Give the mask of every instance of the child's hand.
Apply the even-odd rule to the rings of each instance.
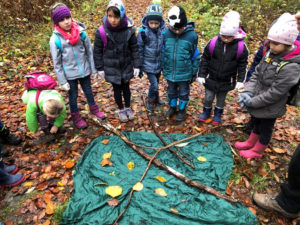
[[[237,82],[236,87],[235,85],[235,89],[239,89],[244,88],[244,84],[241,82]]]
[[[202,85],[205,84],[205,78],[198,77],[196,80],[198,83]]]
[[[105,72],[103,71],[98,71],[98,76],[99,74],[101,78],[104,78],[105,76]]]
[[[55,134],[53,133],[57,133],[58,129],[58,127],[56,126],[52,126],[50,130],[50,133]]]
[[[91,74],[91,79],[93,79],[93,80],[97,78],[98,74],[99,73],[95,73]]]
[[[62,85],[61,84],[61,88],[65,91],[69,91],[70,90],[70,86],[68,82],[66,83]]]
[[[135,78],[137,78],[139,76],[140,70],[139,68],[134,68],[134,72],[133,73]]]

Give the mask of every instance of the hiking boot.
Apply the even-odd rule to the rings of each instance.
[[[71,113],[71,117],[74,125],[79,129],[83,129],[87,127],[87,123],[82,119],[79,112],[74,112],[76,113]]]
[[[170,107],[166,113],[165,115],[166,117],[170,117],[175,114],[176,114],[177,110],[177,108],[175,107]]]
[[[215,107],[213,120],[212,123],[212,124],[217,125],[220,123],[221,123],[221,117],[223,112],[223,108],[221,108]]]
[[[134,114],[133,110],[129,107],[128,108],[124,108],[124,109],[126,112],[127,116],[129,120],[133,120],[134,118]]]
[[[127,122],[128,120],[127,114],[125,110],[126,109],[121,109],[123,110],[118,110],[117,112],[120,122]]]
[[[176,121],[180,121],[180,122],[185,120],[186,116],[186,111],[184,108],[183,110],[179,110],[176,116]]]
[[[211,108],[204,107],[203,109],[203,113],[199,115],[201,116],[198,117],[198,120],[204,122],[209,118],[210,118],[212,108],[210,107]]]
[[[90,108],[90,112],[97,117],[103,120],[103,119],[107,118],[106,117],[103,113],[99,111],[99,108],[97,104],[93,104],[95,105],[91,105]]]
[[[155,94],[155,99],[154,103],[158,105],[163,105],[167,103],[160,99],[160,98],[158,93]]]
[[[6,126],[2,126],[4,127],[0,130],[0,143],[5,144],[13,145],[17,145],[21,143],[22,139],[11,134],[10,134],[9,130]]]
[[[2,161],[0,161],[0,169],[2,169],[6,172],[10,174],[14,174],[18,171],[18,167],[15,165],[7,165]]]
[[[148,112],[153,112],[155,108],[154,101],[154,99],[148,99],[148,101],[146,103],[146,108]]]
[[[300,215],[298,214],[290,213],[283,209],[278,203],[275,198],[276,197],[275,195],[265,194],[260,194],[256,192],[255,192],[252,197],[253,202],[260,207],[269,210],[274,210],[285,216],[289,218],[296,218]]]
[[[8,151],[1,143],[0,146],[0,158],[8,155]]]
[[[1,171],[1,175],[0,186],[9,187],[13,187],[19,185],[25,178],[25,176],[21,174],[15,174],[13,175],[8,173],[4,171]]]

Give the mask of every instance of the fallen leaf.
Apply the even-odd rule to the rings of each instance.
[[[184,142],[186,143],[181,143],[174,146],[180,147],[183,147],[189,144],[189,142]]]
[[[132,170],[135,166],[134,162],[128,162],[127,164],[127,168],[130,170]]]
[[[136,183],[133,187],[133,190],[137,191],[141,191],[143,189],[144,185],[140,182]]]
[[[283,154],[281,153],[286,153],[288,151],[285,149],[278,148],[276,147],[271,148],[274,150],[272,151],[275,151],[276,153]]]
[[[72,168],[74,166],[74,162],[70,161],[68,161],[65,163],[65,167],[68,169]]]
[[[99,186],[102,185],[108,185],[108,183],[102,182],[94,184],[94,186],[98,186],[99,184]]]
[[[52,201],[48,201],[46,209],[45,213],[46,211],[46,214],[51,215],[54,213],[55,206]]]
[[[175,213],[178,213],[179,211],[175,209],[172,208],[169,210]]]
[[[249,210],[255,215],[256,215],[256,209],[251,207],[248,207]]]
[[[110,159],[112,154],[111,152],[107,152],[109,153],[104,153],[102,157],[104,159]]]
[[[157,188],[155,191],[155,193],[164,197],[168,195],[167,194],[164,189],[160,188]]]
[[[201,156],[200,155],[197,159],[198,161],[205,162],[207,159],[205,157]]]
[[[277,183],[280,183],[280,180],[278,176],[274,173],[274,177]]]
[[[212,118],[210,118],[204,121],[206,122],[203,122],[207,124],[212,122]]]
[[[32,182],[27,182],[22,185],[25,187],[29,187],[29,188],[33,186],[34,183]]]
[[[116,197],[122,194],[122,188],[119,186],[110,186],[108,187],[107,187],[105,191],[107,195],[109,195],[114,198],[115,197]]]
[[[104,139],[103,141],[102,139],[102,144],[107,145],[109,143],[109,139]]]
[[[48,221],[46,221],[41,225],[50,225],[50,220],[46,220]]]
[[[206,147],[207,147],[209,146],[205,143],[201,143]]]
[[[113,200],[108,200],[107,202],[109,206],[117,206],[119,203],[120,202],[116,199],[111,199]]]
[[[275,170],[275,165],[271,163],[269,163],[269,167],[271,170]]]
[[[160,176],[157,176],[156,179],[161,182],[167,182],[167,181],[164,177]]]
[[[114,164],[112,162],[107,159],[103,159],[101,162],[101,166],[103,167],[107,165],[111,166]]]

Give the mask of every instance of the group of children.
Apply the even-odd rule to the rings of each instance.
[[[232,90],[244,88],[248,57],[248,50],[244,42],[246,34],[240,26],[240,16],[238,12],[232,10],[224,15],[221,25],[219,35],[211,39],[206,46],[200,60],[200,54],[197,48],[198,37],[194,30],[196,24],[188,21],[185,10],[180,6],[173,6],[168,13],[168,28],[165,28],[162,6],[156,2],[149,5],[137,36],[131,19],[127,17],[124,3],[120,0],[111,0],[108,4],[101,26],[97,29],[93,48],[89,38],[86,34],[84,25],[73,20],[71,13],[67,6],[62,3],[56,3],[51,8],[51,17],[55,26],[50,42],[50,48],[55,72],[58,80],[63,90],[68,91],[71,117],[75,126],[84,129],[87,125],[80,115],[77,103],[79,82],[90,107],[90,112],[103,120],[106,116],[100,111],[94,99],[91,86],[91,79],[103,78],[113,86],[114,98],[118,106],[117,114],[121,122],[126,122],[134,119],[134,113],[130,106],[131,97],[130,86],[130,80],[134,77],[141,77],[145,72],[150,82],[146,107],[148,111],[153,112],[157,104],[165,104],[159,97],[158,87],[161,73],[167,81],[167,90],[169,106],[166,116],[170,117],[176,113],[176,121],[184,121],[186,117],[186,108],[189,100],[190,84],[195,80],[200,84],[205,86],[205,94],[203,111],[198,119],[203,122],[210,118],[214,99],[216,99],[212,124],[220,124],[227,93]],[[299,51],[295,47],[294,43],[299,33],[294,16],[286,13],[274,22],[268,34],[269,48],[261,63],[257,67],[250,80],[241,94],[239,102],[243,108],[247,108],[252,117],[254,127],[249,139],[245,142],[236,142],[235,147],[241,150],[240,154],[246,158],[260,157],[270,140],[276,118],[284,115],[289,89],[299,81],[300,61]],[[38,121],[43,124],[35,114],[40,112],[52,120],[52,125],[46,127],[50,133],[57,133],[66,115],[64,101],[56,90],[48,91],[40,96],[36,105],[34,89],[24,93],[23,99],[29,106],[26,113],[26,119],[30,131],[36,131]],[[284,62],[280,68],[277,66]]]

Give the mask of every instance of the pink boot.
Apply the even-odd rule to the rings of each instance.
[[[242,150],[247,150],[251,148],[255,145],[259,138],[259,135],[252,132],[251,133],[249,137],[246,141],[242,142],[236,142],[234,145],[237,149]]]
[[[83,129],[87,127],[87,123],[82,119],[79,112],[74,112],[76,113],[71,113],[71,117],[74,125],[79,129]]]
[[[258,141],[257,141],[254,147],[250,148],[250,149],[245,151],[241,151],[239,152],[240,156],[241,156],[245,158],[258,158],[262,157],[262,154],[267,147],[269,145],[263,145]]]
[[[91,105],[90,108],[90,112],[97,117],[101,119],[105,119],[107,117],[101,112],[100,112],[97,104],[93,104],[95,105]]]

